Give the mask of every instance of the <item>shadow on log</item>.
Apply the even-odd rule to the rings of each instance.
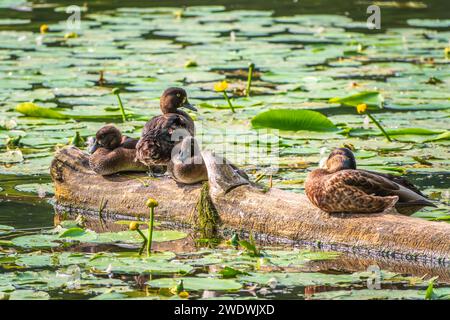
[[[367,257],[382,257],[386,259],[405,259],[427,264],[450,265],[450,224],[439,222],[432,222],[388,212],[378,214],[330,215],[312,206],[304,195],[280,190],[273,188],[268,191],[263,190],[234,175],[228,165],[217,165],[213,163],[214,155],[206,151],[203,155],[207,164],[210,187],[208,200],[215,211],[214,221],[221,232],[227,233],[235,231],[245,234],[253,232],[258,240],[268,243],[279,243],[293,245],[311,245],[322,249],[348,252]],[[202,185],[180,185],[168,177],[157,179],[139,173],[119,174],[105,177],[97,175],[89,169],[87,154],[74,147],[66,147],[57,153],[51,165],[51,175],[55,185],[56,209],[73,214],[79,213],[105,219],[127,219],[148,215],[148,209],[145,205],[145,201],[149,196],[158,200],[159,206],[156,212],[156,219],[173,227],[196,228],[201,224],[203,208],[199,208],[200,200],[206,201]]]

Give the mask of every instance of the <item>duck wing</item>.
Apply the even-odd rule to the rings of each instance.
[[[359,170],[362,171],[367,172],[372,174],[377,175],[390,180],[402,186],[411,190],[420,195],[424,197],[426,197],[417,187],[405,178],[389,174],[384,173],[380,173],[367,170]]]
[[[377,181],[379,178],[374,181],[369,178],[365,177],[356,170],[343,170],[331,174],[322,169],[317,169],[309,174],[305,182],[305,192],[311,202],[316,206],[329,213],[377,213],[382,212],[391,207],[398,201],[399,197],[395,195],[387,195],[391,189],[396,187],[390,183],[383,185],[382,181]]]
[[[339,180],[346,185],[358,188],[360,190],[369,195],[383,196],[387,196],[394,195],[401,188],[398,184],[387,179],[383,177],[365,171],[359,170],[344,170],[336,172],[333,176],[333,180],[335,179]]]
[[[334,174],[341,178],[342,182],[347,185],[355,187],[367,194],[385,197],[388,196],[398,196],[399,200],[396,205],[396,207],[407,206],[414,206],[418,207],[429,206],[436,206],[431,202],[427,198],[402,184],[397,183],[382,175],[362,170],[343,170]],[[403,179],[403,183],[407,179]]]
[[[141,138],[139,140],[136,146],[136,156],[138,160],[148,165],[155,164],[167,164],[170,160],[173,147],[186,135],[189,135],[187,121],[183,116],[171,113],[155,117],[148,121],[144,127]]]

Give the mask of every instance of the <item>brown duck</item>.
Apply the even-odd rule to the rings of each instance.
[[[173,147],[183,138],[187,136],[193,136],[195,133],[195,127],[193,119],[185,112],[178,109],[187,108],[196,111],[196,108],[189,103],[185,89],[173,87],[165,90],[160,99],[160,107],[163,114],[159,116],[155,116],[145,124],[141,137],[136,147],[136,157],[138,161],[148,166],[156,164],[161,164],[165,165],[170,161]]]
[[[325,168],[316,169],[309,174],[305,182],[305,191],[310,201],[319,208],[329,213],[373,213],[382,212],[390,207],[394,206],[399,213],[410,215],[426,206],[435,206],[412,184],[404,178],[365,170],[356,169],[356,162],[353,154],[348,148],[336,148],[329,156],[326,162]]]
[[[89,160],[90,168],[99,175],[110,175],[118,172],[127,171],[147,171],[148,167],[135,160],[137,140],[122,135],[119,129],[112,125],[106,125],[97,131],[94,144],[89,151],[91,153]]]
[[[192,136],[188,136],[175,146],[172,158],[171,159],[167,166],[167,171],[175,181],[185,184],[192,184],[208,180],[207,169],[203,160],[200,149],[196,140]]]

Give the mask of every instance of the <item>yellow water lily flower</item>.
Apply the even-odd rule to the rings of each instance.
[[[40,26],[40,33],[43,34],[47,33],[48,29],[49,31],[49,26],[46,24],[44,24]]]
[[[214,86],[214,90],[218,92],[222,92],[226,90],[228,88],[228,84],[226,80],[222,80],[224,81],[215,84]]]
[[[150,208],[153,208],[158,206],[159,205],[157,201],[158,200],[156,200],[152,198],[148,198],[148,200],[146,202],[146,206]]]
[[[365,103],[361,104],[358,104],[356,108],[357,108],[357,112],[360,113],[364,113],[367,109],[367,104],[363,104]]]
[[[183,291],[179,293],[179,297],[185,299],[187,299],[189,297],[189,293],[187,291]]]
[[[446,59],[448,59],[450,55],[450,47],[446,47],[444,50],[444,54]]]
[[[139,229],[139,224],[136,222],[131,222],[129,225],[129,230],[133,231],[137,231],[135,230]]]

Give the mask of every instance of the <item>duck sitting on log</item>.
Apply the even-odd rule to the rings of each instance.
[[[328,213],[379,213],[394,206],[398,213],[410,215],[427,206],[436,206],[411,183],[404,178],[365,170],[357,169],[354,154],[348,148],[337,148],[331,152],[325,164],[325,168],[316,169],[309,174],[305,182],[305,192],[311,202],[317,207]]]
[[[185,90],[181,88],[174,87],[165,90],[160,99],[160,107],[163,114],[152,118],[145,125],[141,137],[138,142],[136,148],[136,159],[145,165],[150,166],[156,164],[167,165],[171,159],[172,149],[183,137],[195,135],[195,126],[192,118],[185,112],[178,109],[185,108],[196,111],[195,107],[190,104],[187,98],[187,94]]]
[[[109,175],[125,171],[147,171],[148,167],[144,165],[135,159],[137,140],[123,135],[119,129],[113,125],[106,125],[98,130],[94,139],[94,144],[89,148],[88,152],[90,153],[89,160],[90,168],[99,175]]]
[[[208,176],[207,169],[197,142],[195,138],[191,136],[186,136],[181,142],[177,144],[173,150],[171,160],[168,164],[167,169],[171,177],[176,181],[183,184],[192,184],[208,180]]]

